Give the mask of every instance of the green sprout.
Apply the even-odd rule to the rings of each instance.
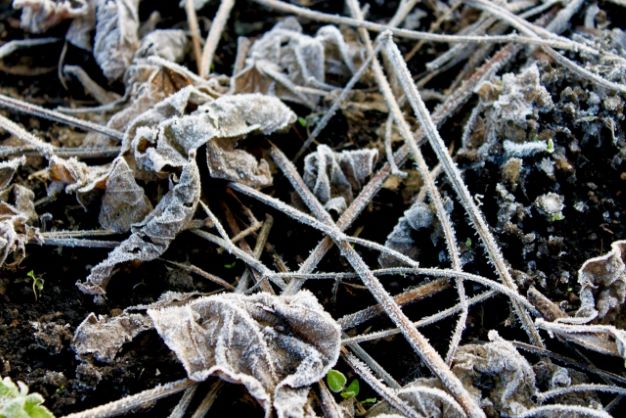
[[[0,378],[0,417],[5,418],[54,418],[54,416],[47,408],[42,405],[44,401],[43,397],[37,393],[28,393],[29,389],[27,385],[20,381],[14,383],[8,376],[3,379]]]
[[[341,392],[344,388],[346,383],[347,383],[347,379],[345,375],[341,372],[335,369],[331,369],[327,374],[326,379],[327,384],[329,388],[332,392],[337,393]]]
[[[235,267],[236,263],[236,261],[231,262],[233,263],[226,263],[224,264],[224,268],[229,269],[231,269]]]
[[[331,369],[326,376],[326,381],[329,388],[332,392],[337,393],[344,399],[354,399],[362,406],[369,404],[373,404],[377,402],[377,398],[369,398],[359,401],[356,399],[360,392],[360,384],[358,380],[354,379],[346,386],[348,381],[345,375],[341,372],[335,369]]]
[[[306,118],[302,117],[298,117],[297,121],[303,128],[307,128],[308,124]]]
[[[42,277],[42,275],[36,275],[33,269],[27,273],[27,277],[32,281],[32,289],[36,302],[43,293],[45,281]]]
[[[555,149],[554,147],[554,143],[552,139],[553,138],[548,138],[547,142],[547,146],[546,151],[547,152],[551,154],[553,153]]]

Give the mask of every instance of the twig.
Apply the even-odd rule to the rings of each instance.
[[[517,287],[511,276],[500,250],[481,213],[462,179],[461,173],[448,153],[444,143],[425,105],[422,100],[399,50],[389,36],[385,42],[383,52],[392,64],[391,66],[396,74],[404,90],[417,118],[440,162],[461,203],[482,240],[489,255],[496,269],[502,280],[511,290],[516,291]],[[513,302],[514,308],[532,342],[538,346],[543,344],[535,326],[525,310],[518,303]]]
[[[214,55],[231,11],[235,3],[235,0],[221,0],[221,1],[212,24],[203,49],[200,67],[200,76],[203,78],[207,78],[210,72]]]
[[[411,322],[402,311],[359,255],[343,237],[345,236],[340,230],[318,200],[306,186],[304,182],[291,162],[279,150],[275,149],[276,154],[281,156],[282,163],[278,166],[304,202],[315,215],[326,225],[331,229],[326,233],[330,236],[339,248],[341,253],[351,265],[377,301],[381,304],[390,318],[402,331],[408,342],[433,373],[437,376],[445,387],[463,407],[467,414],[471,416],[483,417],[484,413],[451,370],[424,336],[411,326]]]
[[[143,391],[100,406],[67,415],[62,418],[106,418],[127,413],[138,407],[157,400],[174,394],[182,391],[197,383],[189,379],[182,379],[176,381],[157,386],[154,388]]]
[[[575,405],[566,405],[556,404],[554,405],[548,405],[535,407],[521,414],[515,416],[515,418],[528,418],[536,416],[584,416],[602,418],[613,418],[606,411]]]
[[[23,128],[4,116],[0,115],[0,128],[5,130],[19,139],[25,142],[47,158],[53,157],[54,153],[55,147],[49,144],[27,131]]]
[[[52,110],[43,108],[39,106],[32,104],[0,94],[0,107],[4,107],[8,109],[25,113],[34,116],[57,122],[63,123],[88,131],[97,132],[103,134],[119,141],[123,140],[123,134],[116,130],[100,125],[80,119]]]
[[[194,5],[194,0],[185,0],[185,10],[190,33],[191,35],[193,54],[198,74],[202,74],[201,67],[202,57],[201,36],[198,22],[197,15]]]
[[[219,392],[223,386],[223,380],[217,380],[213,382],[210,389],[197,408],[191,417],[192,418],[200,418],[205,417],[215,401]]]
[[[394,408],[401,412],[404,416],[412,418],[417,418],[421,416],[409,405],[398,396],[394,391],[387,387],[374,376],[366,365],[364,364],[353,355],[349,353],[344,353],[343,357],[347,364],[376,392]]]
[[[168,417],[169,418],[183,418],[186,413],[188,408],[192,401],[198,387],[198,383],[185,390],[181,398],[177,404]]]
[[[373,332],[371,333],[358,335],[353,337],[346,338],[341,342],[344,344],[359,343],[387,338],[402,333],[398,328],[390,328],[390,329]],[[415,327],[419,328],[431,325],[458,313],[461,312],[463,308],[459,303],[453,306],[435,314],[423,318],[413,323]],[[490,290],[476,296],[468,298],[467,302],[469,306],[484,302],[486,300],[497,295],[496,291]]]
[[[235,287],[223,279],[211,273],[209,273],[198,267],[192,264],[185,264],[165,259],[161,259],[166,263],[188,272],[194,273],[220,286],[230,290],[235,290]]]
[[[574,385],[558,388],[542,392],[536,394],[540,402],[556,397],[572,393],[589,392],[598,392],[613,393],[622,395],[626,395],[626,388],[613,385],[599,384],[577,384]]]

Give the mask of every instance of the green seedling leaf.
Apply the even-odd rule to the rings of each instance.
[[[306,118],[302,117],[298,117],[297,121],[302,127],[306,128],[308,126],[308,122],[307,122]]]
[[[360,389],[360,385],[358,380],[355,379],[351,381],[351,382],[346,389],[341,392],[341,394],[342,398],[347,399],[354,398],[359,395]]]
[[[224,268],[229,269],[231,269],[235,267],[236,263],[236,261],[231,262],[233,263],[228,263],[224,264]]]
[[[18,382],[16,385],[10,378],[6,377],[0,380],[0,417],[5,418],[54,418],[54,416],[47,408],[42,405],[44,401],[43,397],[37,393],[28,393],[29,389],[23,382]]]
[[[344,388],[346,383],[347,383],[347,379],[345,375],[341,372],[332,368],[326,375],[326,380],[329,388],[332,392],[337,393],[341,392]]]
[[[27,277],[31,280],[32,280],[32,287],[33,293],[35,297],[35,300],[38,300],[41,296],[43,292],[44,288],[45,280],[41,277],[43,276],[35,274],[34,270],[32,270],[27,273]]]
[[[374,398],[367,398],[361,401],[360,402],[361,405],[372,405],[378,402],[377,398],[373,397]]]

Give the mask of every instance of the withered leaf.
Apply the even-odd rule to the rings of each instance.
[[[89,314],[76,330],[72,344],[73,348],[80,356],[93,355],[98,361],[107,362],[112,362],[124,344],[131,341],[140,333],[152,328],[152,323],[145,315],[129,313],[126,313],[112,318],[105,316],[97,316],[93,313]]]
[[[140,45],[138,36],[139,22],[138,10],[139,0],[96,0],[96,33],[94,47],[94,56],[104,75],[110,80],[116,80],[122,77],[130,65],[135,54]]]
[[[340,346],[340,331],[337,324],[308,291],[302,291],[292,296],[275,296],[265,293],[248,296],[237,294],[225,294],[200,298],[184,306],[147,310],[157,331],[183,364],[190,378],[201,381],[214,374],[232,382],[243,384],[265,409],[268,418],[275,409],[277,417],[294,417],[303,416],[303,409],[310,385],[321,379],[337,360]]]
[[[313,294],[307,291],[301,291],[294,295],[280,296],[262,293],[252,295],[228,294],[190,298],[182,294],[168,294],[155,304],[129,308],[121,315],[114,318],[90,316],[77,328],[74,339],[74,348],[80,356],[91,355],[102,361],[112,362],[122,346],[141,332],[153,327],[181,362],[190,378],[197,381],[203,381],[212,376],[244,385],[251,395],[261,403],[266,412],[266,417],[302,417],[310,386],[324,377],[338,359],[341,339],[340,327],[318,302]]]
[[[34,200],[34,193],[30,189],[16,184],[3,190],[0,194],[0,266],[5,266],[12,267],[18,265],[24,258],[26,254],[25,245],[30,242],[41,242],[42,240],[38,228],[29,225],[29,221],[36,219],[37,215],[35,211]]]
[[[132,234],[109,254],[107,258],[94,267],[84,282],[76,282],[79,289],[85,293],[97,296],[103,296],[106,292],[106,288],[115,268],[120,264],[134,260],[147,261],[153,260],[165,252],[178,233],[184,228],[191,219],[195,211],[200,195],[200,180],[197,165],[191,160],[182,170],[179,179],[172,175],[170,189],[159,202],[153,211],[139,223],[132,225],[131,229]]]
[[[7,188],[11,182],[19,167],[25,164],[26,160],[26,156],[22,156],[9,160],[0,162],[0,190]]]
[[[142,38],[140,46],[135,55],[135,59],[153,56],[158,56],[168,61],[174,62],[178,62],[182,60],[186,51],[187,43],[187,34],[182,30],[156,30],[149,33]]]
[[[65,20],[80,16],[84,16],[88,13],[89,7],[89,0],[13,0],[13,8],[18,9],[22,9],[21,20],[21,27],[26,30],[33,33],[42,33]]]
[[[280,98],[313,107],[319,98],[315,96],[299,93],[292,88],[297,85],[302,86],[319,87],[325,85],[326,73],[343,74],[354,72],[354,62],[360,50],[348,44],[337,28],[332,26],[322,27],[314,37],[302,34],[302,28],[295,18],[287,18],[280,22],[253,44],[246,62],[246,66],[234,79],[234,91],[238,93],[248,93],[259,92],[275,95]]]
[[[377,150],[369,149],[335,152],[326,145],[319,145],[316,151],[306,156],[304,162],[304,180],[307,185],[316,196],[325,206],[327,210],[333,210],[340,214],[354,198],[355,193],[359,191],[367,178],[372,174],[374,163],[378,154]]]
[[[611,243],[611,251],[604,255],[587,260],[578,271],[578,282],[581,286],[580,293],[581,306],[576,315],[578,317],[592,317],[598,319],[594,322],[609,323],[622,326],[626,324],[626,318],[616,318],[622,313],[626,296],[626,240],[622,240]],[[615,320],[619,320],[620,324],[616,324]]]
[[[131,225],[142,220],[152,209],[152,205],[145,194],[144,189],[138,185],[133,175],[133,171],[129,167],[124,158],[118,157],[113,163],[106,182],[106,187],[100,210],[99,221],[102,227],[108,229],[118,232],[126,232],[130,229]]]

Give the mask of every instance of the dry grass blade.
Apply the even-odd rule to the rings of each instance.
[[[393,69],[404,90],[417,118],[440,162],[461,203],[480,237],[497,271],[505,285],[515,291],[517,287],[511,276],[497,243],[481,213],[465,184],[458,168],[448,153],[444,143],[412,79],[406,63],[397,47],[389,36],[383,51],[392,64]],[[514,303],[515,310],[522,323],[522,325],[534,344],[539,345],[543,344],[536,328],[528,314],[522,307]]]
[[[342,254],[351,265],[372,294],[383,307],[388,316],[401,330],[412,347],[429,368],[441,381],[444,386],[461,405],[468,415],[480,417],[484,416],[484,412],[474,401],[458,379],[425,337],[412,326],[411,322],[402,311],[359,255],[346,240],[342,239],[343,234],[315,196],[309,190],[293,165],[283,154],[276,150],[276,154],[280,156],[280,162],[279,167],[307,206],[313,211],[316,216],[330,228],[329,235],[338,246]]]
[[[212,67],[214,55],[231,11],[235,4],[235,0],[221,0],[219,8],[213,21],[203,49],[202,56],[200,63],[200,76],[207,79]]]

